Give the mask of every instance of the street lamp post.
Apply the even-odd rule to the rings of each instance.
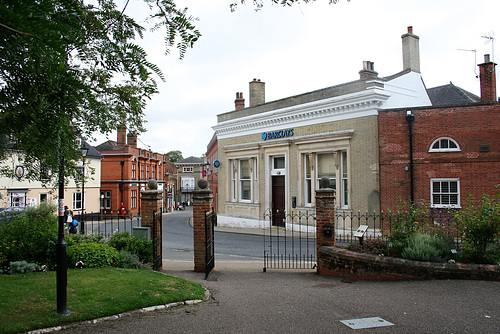
[[[67,244],[64,237],[65,224],[64,220],[65,216],[64,211],[64,156],[60,156],[59,179],[59,192],[58,215],[59,213],[58,222],[58,238],[56,246],[57,268],[56,278],[57,292],[57,311],[60,316],[69,316],[72,312],[67,309],[67,261],[66,257],[67,253]]]
[[[82,209],[80,233],[83,234],[81,235],[85,234],[85,174],[86,176],[85,169],[85,160],[88,152],[88,148],[85,146],[85,142],[84,141],[81,148],[82,154],[83,167],[82,188],[82,194],[81,203]]]

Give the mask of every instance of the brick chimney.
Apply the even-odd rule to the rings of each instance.
[[[374,72],[374,63],[370,61],[363,61],[363,68],[360,72],[359,70],[360,79],[362,80],[370,78],[374,78],[378,76],[378,74],[375,70]]]
[[[237,92],[236,95],[235,106],[235,110],[239,110],[245,108],[245,99],[243,97],[243,93],[241,92]]]
[[[118,127],[117,132],[117,146],[125,146],[126,144],[126,126],[122,125]]]
[[[130,133],[128,134],[127,135],[127,142],[129,146],[137,148],[137,134],[135,133]]]
[[[496,64],[490,61],[490,55],[485,53],[484,59],[484,63],[478,65],[480,68],[480,88],[481,102],[492,102],[497,101],[496,88],[496,77],[495,68]]]
[[[414,72],[420,73],[419,47],[419,37],[413,34],[413,27],[409,25],[407,34],[402,35],[403,61],[403,71],[408,69]]]
[[[249,93],[250,99],[250,107],[256,106],[265,103],[265,84],[263,81],[262,83],[260,79],[252,79],[254,80],[249,83],[250,88],[249,89],[250,95]]]

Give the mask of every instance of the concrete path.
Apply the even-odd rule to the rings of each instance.
[[[346,282],[336,279],[319,276],[312,271],[269,270],[263,274],[261,262],[218,262],[208,281],[203,280],[204,274],[192,272],[193,263],[168,261],[163,264],[166,273],[202,283],[211,293],[211,299],[200,304],[134,315],[90,325],[81,325],[62,331],[62,333],[355,333],[467,333],[500,334],[500,282],[447,280],[394,282],[376,282],[366,281]],[[393,326],[364,329],[352,329],[339,321],[369,317],[379,317],[394,324]]]

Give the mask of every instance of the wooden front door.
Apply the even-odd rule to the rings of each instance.
[[[285,227],[285,176],[272,176],[272,226]]]

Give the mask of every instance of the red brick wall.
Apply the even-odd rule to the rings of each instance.
[[[460,200],[462,205],[469,193],[477,197],[484,193],[493,195],[495,185],[500,184],[500,103],[489,103],[468,106],[439,108],[412,108],[415,117],[413,129],[414,175],[415,201],[423,200],[430,203],[430,178],[460,178]],[[381,206],[383,210],[394,208],[397,198],[410,199],[410,172],[404,169],[409,166],[409,136],[408,123],[405,118],[406,110],[379,111],[379,141]],[[432,142],[441,137],[449,137],[456,141],[460,148],[461,152],[428,152]],[[489,145],[489,152],[480,152],[481,145]]]

